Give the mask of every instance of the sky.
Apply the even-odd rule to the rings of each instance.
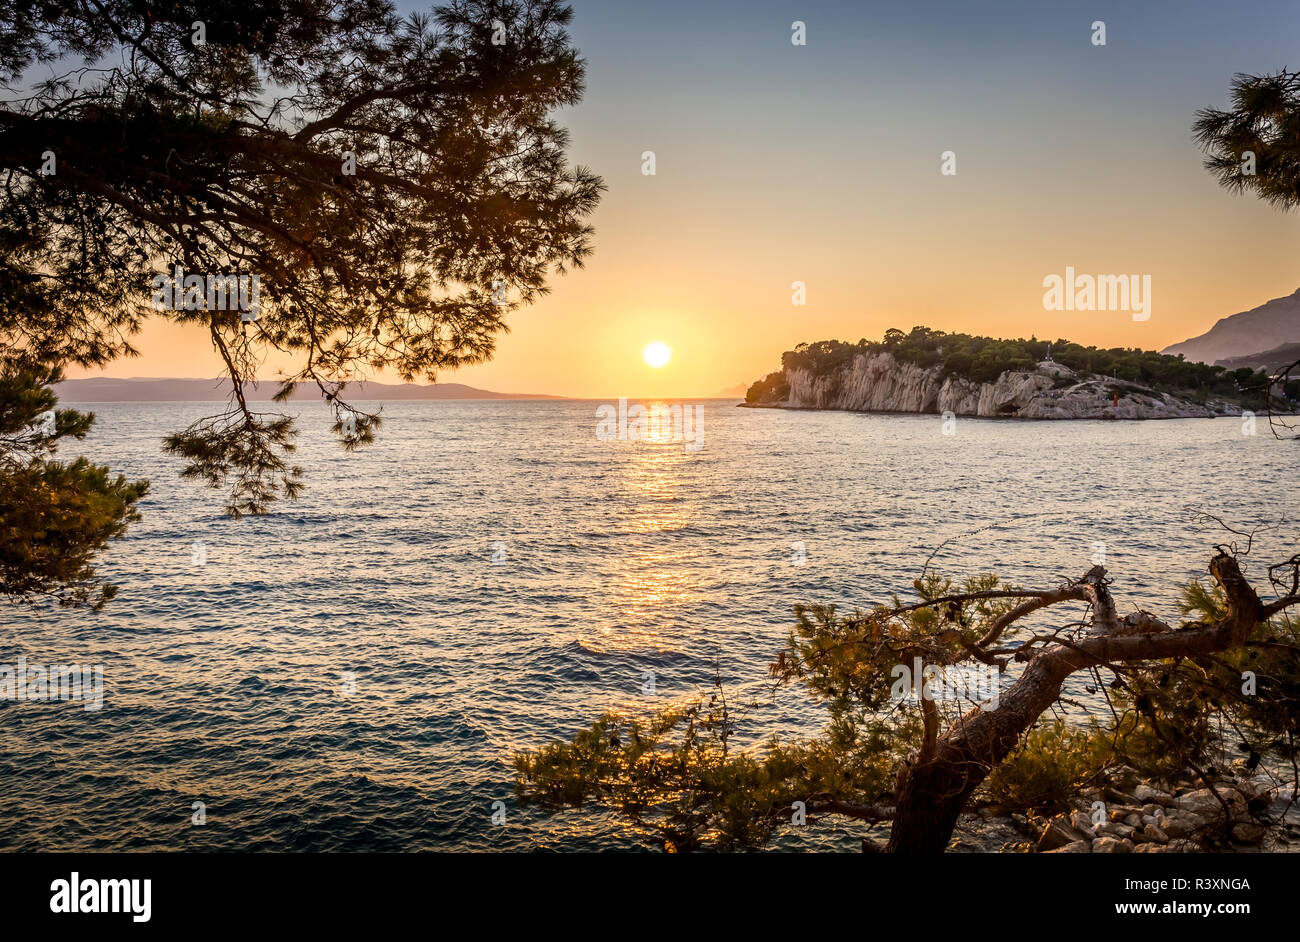
[[[779,369],[780,353],[803,341],[878,339],[887,328],[919,326],[997,336],[1063,337],[1086,344],[1159,348],[1204,332],[1217,320],[1300,288],[1300,216],[1224,190],[1206,170],[1190,132],[1197,108],[1225,106],[1232,75],[1300,68],[1300,5],[1292,0],[1256,3],[1142,2],[903,3],[742,0],[576,0],[572,39],[589,64],[584,102],[557,115],[572,132],[572,158],[604,177],[608,190],[593,218],[595,251],[585,268],[553,279],[551,295],[512,315],[493,362],[444,374],[440,379],[498,391],[596,397],[710,397]],[[1070,266],[1080,273],[1150,275],[1150,319],[1136,322],[1128,312],[1045,311],[1043,279]],[[111,365],[102,375],[209,377],[221,373],[204,331],[155,323],[137,340],[143,356]],[[653,370],[640,354],[654,340],[672,349],[669,365]],[[795,20],[806,26],[806,46],[790,42]],[[1105,22],[1106,46],[1093,45],[1093,22]],[[642,153],[655,151],[655,175],[642,174]],[[940,173],[943,152],[954,153],[956,174]],[[805,284],[806,304],[791,303],[795,281]],[[426,5],[402,0],[403,11]]]

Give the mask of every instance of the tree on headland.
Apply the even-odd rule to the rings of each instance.
[[[9,94],[0,111],[0,346],[29,363],[99,365],[132,353],[131,338],[150,315],[189,325],[218,353],[233,386],[229,408],[166,438],[166,449],[186,459],[185,474],[227,491],[229,514],[262,513],[275,498],[299,493],[302,471],[290,461],[295,430],[289,415],[255,410],[243,392],[269,353],[291,354],[298,365],[281,379],[280,402],[301,383],[314,384],[335,409],[334,430],[348,449],[371,442],[380,419],[347,403],[346,384],[388,370],[410,381],[490,358],[508,313],[546,293],[548,276],[582,264],[591,251],[589,217],[599,199],[601,180],[567,160],[568,134],[550,115],[582,96],[585,66],[568,38],[571,9],[556,0],[453,0],[431,12],[399,19],[388,0],[193,2],[165,0],[88,0],[61,4],[0,4],[0,75]],[[234,308],[210,284],[224,276],[256,278],[256,309]],[[186,290],[156,294],[176,272]],[[194,292],[184,278],[204,279]]]
[[[1212,788],[1226,748],[1244,745],[1255,766],[1265,754],[1292,770],[1300,751],[1300,627],[1286,611],[1300,602],[1300,554],[1267,569],[1268,601],[1247,581],[1234,548],[1222,546],[1209,563],[1211,582],[1190,584],[1179,607],[1191,619],[1174,626],[1141,609],[1121,614],[1103,566],[1049,589],[1026,590],[983,575],[958,586],[929,572],[913,584],[919,599],[844,616],[831,607],[798,608],[795,630],[770,670],[778,684],[799,683],[829,711],[824,733],[806,742],[774,742],[763,748],[738,750],[728,746],[739,724],[719,685],[710,697],[644,716],[608,713],[573,739],[515,757],[520,796],[547,807],[593,803],[614,809],[668,849],[757,847],[771,840],[779,827],[832,816],[891,826],[884,848],[864,839],[864,848],[902,853],[939,853],[947,847],[962,811],[982,789],[1007,792],[1017,781],[1046,775],[1028,750],[1039,719],[1069,701],[1062,685],[1074,674],[1091,675],[1112,708],[1110,724],[1070,735],[1084,744],[1067,791],[1098,776],[1106,762],[1123,761],[1167,775],[1190,771]],[[941,695],[951,672],[972,667],[994,671],[1008,678],[996,695],[974,705]],[[1051,768],[1062,767],[1063,740],[1053,736]]]
[[[1237,193],[1250,192],[1285,211],[1300,206],[1300,72],[1285,70],[1260,76],[1237,74],[1231,84],[1229,110],[1201,109],[1194,125],[1194,137],[1206,153],[1205,164],[1223,186]],[[1300,378],[1300,360],[1279,367],[1270,378],[1263,397],[1272,405],[1271,390],[1287,388]],[[1270,420],[1276,434],[1279,427],[1294,431],[1294,426],[1275,416],[1270,407]]]

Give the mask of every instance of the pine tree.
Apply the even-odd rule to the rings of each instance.
[[[130,338],[151,315],[194,327],[196,343],[215,348],[233,385],[229,408],[167,438],[166,448],[186,459],[186,474],[229,491],[229,513],[263,513],[272,500],[300,492],[302,470],[289,462],[295,430],[288,415],[254,411],[243,391],[270,353],[290,354],[298,365],[281,377],[280,402],[302,383],[319,390],[335,411],[334,429],[347,449],[372,441],[380,419],[347,403],[346,384],[387,370],[409,381],[490,358],[509,312],[542,296],[550,274],[581,265],[592,249],[587,218],[600,198],[601,180],[567,161],[568,135],[551,113],[580,100],[585,70],[566,33],[572,10],[555,0],[452,0],[431,13],[399,18],[388,0],[203,2],[105,0],[91,4],[0,4],[0,74],[10,91],[0,108],[0,159],[7,181],[0,193],[0,349],[33,353],[46,363],[103,362],[132,353]],[[211,290],[212,278],[256,278],[256,301],[234,309]],[[205,280],[208,292],[185,287],[190,276]]]
[[[58,402],[51,386],[62,378],[60,368],[11,356],[0,361],[0,533],[0,598],[29,603],[52,599],[64,605],[102,607],[117,591],[115,586],[99,581],[93,564],[96,556],[138,516],[137,505],[147,492],[147,482],[132,482],[82,458],[67,463],[54,457],[61,440],[84,438],[92,426],[94,415],[56,407]]]

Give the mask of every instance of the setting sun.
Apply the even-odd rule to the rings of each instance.
[[[660,368],[666,365],[671,359],[672,351],[666,344],[657,341],[649,344],[643,349],[643,358],[647,365],[653,368]]]

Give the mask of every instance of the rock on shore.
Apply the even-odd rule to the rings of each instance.
[[[1085,807],[1037,824],[1037,839],[1032,848],[1046,853],[1155,853],[1173,851],[1205,851],[1208,842],[1231,846],[1259,845],[1270,831],[1266,824],[1271,822],[1274,832],[1270,850],[1290,850],[1285,804],[1279,816],[1267,814],[1274,803],[1280,804],[1277,787],[1263,775],[1224,776],[1213,788],[1187,785],[1166,791],[1146,783],[1137,784],[1129,793],[1113,785],[1094,791]]]
[[[1125,765],[1111,768],[1100,783],[1081,791],[1074,810],[1045,817],[1034,814],[1006,813],[991,807],[971,809],[961,815],[948,851],[952,852],[1105,853],[1251,852],[1300,853],[1300,806],[1293,803],[1292,785],[1251,768],[1238,758],[1230,771],[1212,772],[1213,788],[1203,781],[1187,779],[1160,785],[1144,782],[1137,771]]]

